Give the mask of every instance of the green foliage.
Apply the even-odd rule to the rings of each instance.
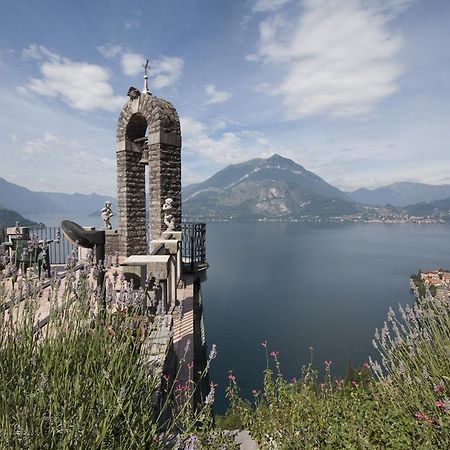
[[[182,447],[189,442],[195,442],[196,448],[234,448],[232,435],[214,430],[212,410],[213,394],[194,411],[191,403],[197,386],[190,378],[181,390],[175,373],[169,378],[149,369],[144,364],[146,332],[140,318],[132,313],[115,313],[111,308],[100,318],[96,313],[96,288],[90,282],[89,269],[76,273],[69,270],[64,280],[54,278],[49,292],[39,289],[39,282],[19,278],[15,289],[28,293],[25,300],[0,315],[0,449],[49,449],[160,449]],[[50,307],[49,325],[36,333],[37,310],[46,302]],[[0,271],[0,305],[12,298],[7,279],[3,279]],[[162,394],[162,406],[156,402],[153,394],[158,389]],[[199,377],[201,381],[205,375],[204,371]]]
[[[262,393],[254,392],[254,401],[251,407],[241,398],[235,377],[231,376],[227,394],[230,401],[230,416],[238,416],[262,449],[297,449],[301,448],[322,449],[351,448],[360,449],[409,449],[413,448],[436,449],[450,449],[450,361],[448,357],[450,346],[450,315],[448,302],[430,297],[426,297],[412,308],[400,309],[402,320],[397,319],[393,311],[389,310],[388,321],[380,332],[376,332],[375,346],[380,351],[382,364],[372,361],[355,370],[350,363],[344,379],[331,380],[331,361],[325,361],[325,379],[319,382],[311,361],[303,370],[299,380],[286,381],[282,375],[277,353],[273,352],[270,359],[265,342],[267,363]]]

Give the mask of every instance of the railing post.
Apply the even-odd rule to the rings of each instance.
[[[195,249],[195,226],[194,224],[190,224],[190,249],[191,257],[190,255],[191,271],[195,270],[194,269]]]

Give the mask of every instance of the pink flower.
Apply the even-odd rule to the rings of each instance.
[[[442,392],[444,390],[444,386],[443,384],[439,382],[440,383],[435,384],[434,387],[434,391],[438,393]]]
[[[294,376],[291,380],[292,385],[293,384],[296,384],[297,382],[296,376],[295,378]]]
[[[433,423],[432,419],[431,419],[426,415],[419,412],[416,412],[415,415],[415,417],[426,422],[428,425],[432,425]]]
[[[265,340],[261,342],[261,345],[266,348],[267,348],[267,341]]]
[[[335,380],[336,385],[338,389],[342,389],[344,384],[344,380],[342,379],[340,380]]]
[[[440,408],[445,406],[445,403],[441,401],[436,401],[435,406],[436,404],[436,407]]]
[[[362,367],[366,369],[369,369],[370,366],[369,366],[368,362],[364,362]]]
[[[163,379],[167,382],[169,380],[170,376],[167,374],[163,374]]]
[[[229,381],[234,382],[235,380],[235,375],[234,377],[233,372],[234,371],[230,370],[228,372],[228,380],[231,380]]]
[[[270,354],[272,357],[277,358],[277,357],[279,353],[278,351],[272,351]]]
[[[252,393],[254,397],[255,397],[259,396],[260,392],[259,390],[254,390],[256,389],[252,390]]]
[[[359,384],[355,381],[354,380],[351,382],[354,387],[357,388],[359,387]]]
[[[188,365],[188,369],[190,369],[190,371],[193,367],[193,363],[189,363]]]

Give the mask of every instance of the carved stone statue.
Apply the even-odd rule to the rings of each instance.
[[[111,206],[111,202],[105,200],[105,204],[101,211],[101,216],[104,224],[104,228],[107,229],[112,229],[112,224],[111,226],[110,218],[114,215]]]
[[[138,89],[132,86],[129,89],[127,95],[131,98],[129,99],[134,100],[140,97],[141,93]]]
[[[164,203],[162,207],[162,208],[164,212],[164,222],[167,227],[166,231],[173,231],[175,228],[175,219],[172,213],[173,209],[173,199],[171,198],[167,198]]]

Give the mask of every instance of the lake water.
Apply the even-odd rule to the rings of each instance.
[[[216,406],[217,412],[223,412],[227,405],[223,395],[227,382],[227,369],[233,369],[244,396],[251,397],[252,388],[260,388],[265,361],[264,350],[260,342],[267,339],[270,350],[279,351],[282,370],[287,378],[298,377],[302,366],[309,362],[310,346],[314,347],[314,362],[321,369],[324,360],[332,360],[332,373],[336,376],[343,375],[350,359],[355,367],[366,361],[369,355],[376,356],[371,344],[375,328],[383,325],[389,307],[414,301],[409,289],[409,276],[418,270],[450,266],[450,225],[379,224],[232,223],[208,223],[207,228],[208,279],[202,286],[206,334],[209,345],[216,343],[219,353],[211,368],[211,379],[219,385]]]

